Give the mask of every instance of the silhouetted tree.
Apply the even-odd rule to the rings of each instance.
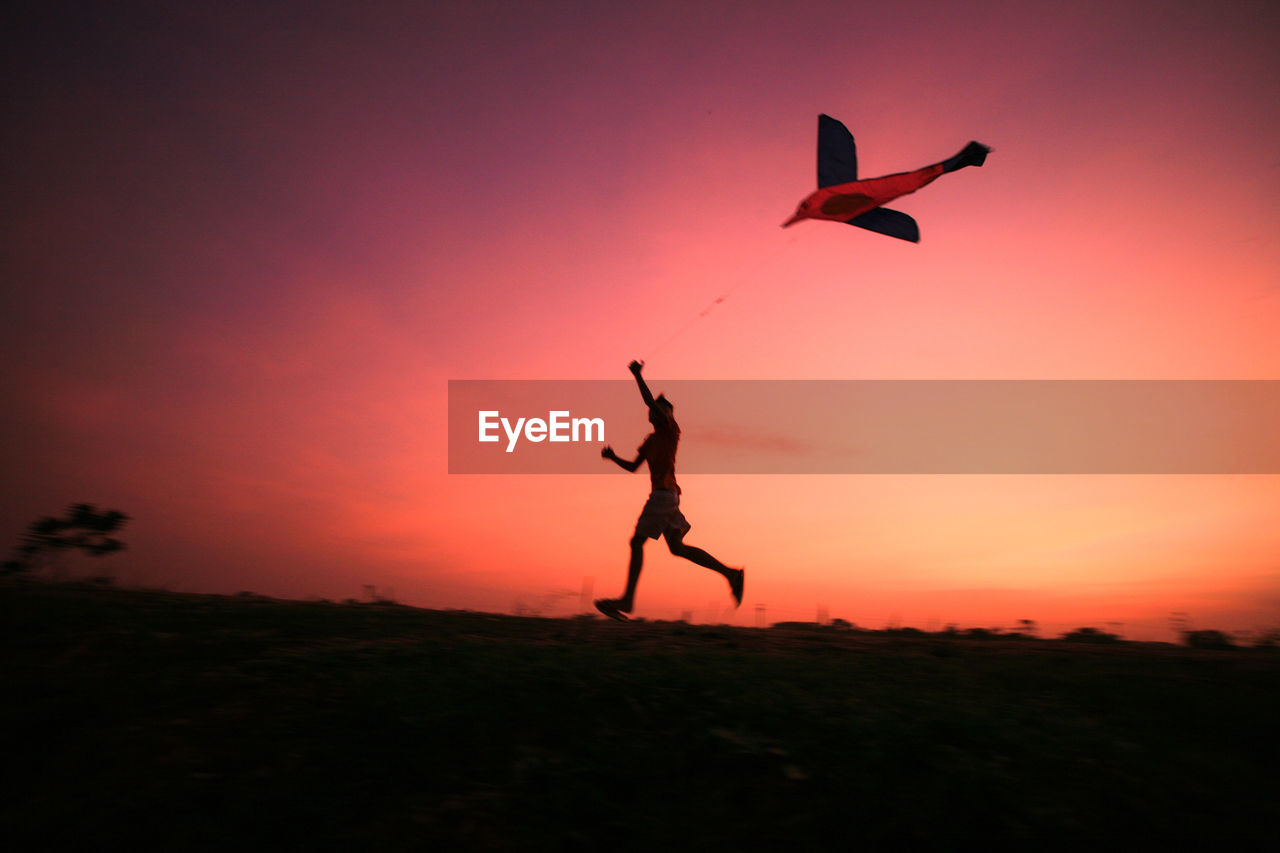
[[[43,560],[52,554],[68,550],[79,550],[92,556],[101,556],[122,550],[125,546],[121,541],[109,535],[116,532],[129,520],[129,516],[117,510],[98,511],[93,505],[80,503],[69,506],[65,518],[44,517],[32,522],[14,550],[13,557],[2,565],[5,572],[22,572],[37,568]]]

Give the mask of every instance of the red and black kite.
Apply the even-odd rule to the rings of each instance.
[[[951,158],[917,170],[864,180],[857,180],[856,149],[852,135],[841,122],[823,114],[819,116],[818,151],[818,190],[801,202],[796,212],[782,227],[787,227],[803,219],[819,219],[843,222],[893,237],[914,242],[919,242],[919,229],[914,219],[906,214],[881,207],[886,203],[922,188],[944,173],[968,166],[982,166],[991,148],[972,140],[965,148]]]

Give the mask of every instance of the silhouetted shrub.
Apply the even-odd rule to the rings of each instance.
[[[1062,636],[1063,640],[1075,642],[1104,643],[1116,643],[1122,639],[1117,635],[1102,631],[1093,627],[1083,627]]]
[[[1197,649],[1211,649],[1218,650],[1235,649],[1236,645],[1228,635],[1223,632],[1216,630],[1207,629],[1184,632],[1184,641],[1189,647]]]

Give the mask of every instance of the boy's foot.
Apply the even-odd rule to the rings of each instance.
[[[735,600],[735,607],[740,606],[742,601],[744,588],[745,570],[743,569],[732,570],[729,580],[731,588],[731,592]]]
[[[599,599],[594,602],[597,609],[606,616],[617,621],[624,622],[629,621],[629,618],[621,608],[622,602],[617,599]]]

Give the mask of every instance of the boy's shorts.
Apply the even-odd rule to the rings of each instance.
[[[635,533],[656,540],[668,530],[673,530],[681,534],[687,533],[691,528],[690,524],[679,510],[679,494],[670,490],[654,490],[650,495],[641,513],[636,525]]]

